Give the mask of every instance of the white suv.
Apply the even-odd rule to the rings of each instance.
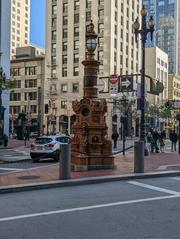
[[[62,134],[60,135],[52,135],[39,137],[35,139],[34,143],[31,144],[30,155],[33,160],[34,161],[38,161],[42,158],[52,158],[56,161],[60,160],[59,159],[60,145],[62,144],[66,144],[70,143],[70,137],[66,135]]]

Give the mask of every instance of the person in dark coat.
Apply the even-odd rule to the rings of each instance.
[[[5,133],[3,136],[3,141],[4,147],[7,147],[8,143],[8,137]]]
[[[176,149],[177,138],[177,134],[174,129],[173,132],[170,133],[171,149],[172,152],[174,148],[174,151],[176,151]]]
[[[117,142],[119,135],[116,130],[114,133],[113,131],[112,138],[112,139],[114,143],[114,149],[117,148]]]
[[[158,142],[159,138],[159,134],[157,130],[155,130],[152,135],[154,142],[154,147],[152,148],[155,148],[156,153],[159,153],[159,150],[157,142]]]

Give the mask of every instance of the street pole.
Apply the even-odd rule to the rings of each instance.
[[[178,140],[178,152],[180,155],[180,114],[179,112],[176,116],[176,118],[179,123],[179,127]]]
[[[41,87],[38,87],[38,136],[40,136],[42,132],[42,125],[41,116],[42,118],[41,113]]]
[[[147,39],[147,35],[150,31],[151,35],[151,41],[152,41],[154,29],[154,24],[155,26],[154,20],[151,15],[149,22],[149,30],[146,25],[146,21],[147,11],[143,5],[143,7],[141,11],[142,22],[141,27],[139,30],[140,26],[138,19],[138,17],[136,20],[133,25],[133,26],[135,33],[136,41],[137,43],[137,38],[139,33],[141,36],[142,59],[141,78],[141,89],[140,108],[141,112],[140,125],[140,135],[139,144],[138,146],[138,141],[135,148],[135,158],[134,163],[137,164],[134,168],[136,173],[143,173],[144,171],[144,155],[147,155],[148,151],[146,150],[145,143],[146,143],[145,136],[145,44]],[[139,154],[137,153],[141,151],[143,151],[143,153]]]

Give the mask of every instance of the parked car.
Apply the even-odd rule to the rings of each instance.
[[[63,135],[51,135],[47,136],[37,137],[33,143],[31,144],[30,155],[33,160],[37,162],[38,161],[42,158],[52,158],[56,161],[60,160],[59,159],[60,147],[61,144],[68,144],[70,141],[70,137],[66,135],[62,134]]]

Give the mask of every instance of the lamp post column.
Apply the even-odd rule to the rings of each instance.
[[[141,117],[140,134],[140,140],[145,142],[145,50],[146,34],[146,16],[143,16],[142,19],[142,32],[141,36],[142,52],[142,61],[141,78]]]
[[[139,142],[135,142],[135,150],[134,171],[137,173],[143,173],[144,171],[144,155],[148,155],[148,151],[145,146],[145,96],[145,45],[147,37],[147,35],[150,31],[151,35],[151,42],[153,37],[154,25],[155,25],[153,17],[151,16],[149,20],[149,28],[146,27],[146,21],[147,11],[145,7],[144,5],[141,11],[142,22],[141,27],[139,30],[140,26],[138,19],[138,17],[136,20],[133,25],[133,26],[135,33],[136,41],[137,43],[137,38],[139,33],[141,36],[142,57],[141,79],[141,93],[140,108],[141,112],[140,125],[140,137]]]

